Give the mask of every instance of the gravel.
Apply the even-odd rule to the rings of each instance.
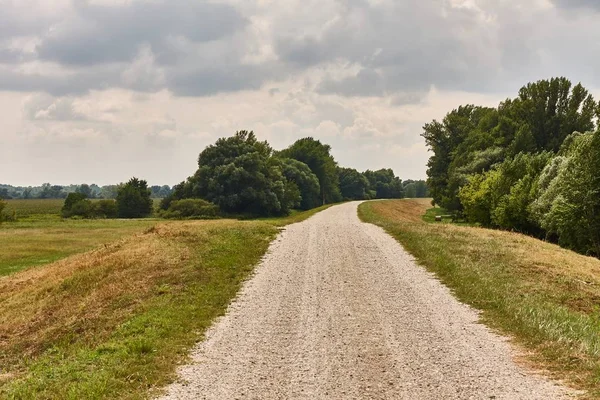
[[[498,336],[479,323],[477,312],[456,300],[448,289],[427,272],[392,238],[379,227],[361,222],[356,215],[358,202],[332,207],[301,223],[288,226],[272,244],[269,251],[226,314],[210,328],[204,341],[193,350],[191,364],[180,368],[178,381],[166,388],[166,399],[508,399],[557,399],[570,397],[570,391],[514,363],[515,352],[505,338]]]

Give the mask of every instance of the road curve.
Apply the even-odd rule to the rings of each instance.
[[[180,368],[178,381],[167,388],[164,399],[519,399],[551,399],[567,397],[566,390],[516,365],[511,358],[513,354],[507,341],[478,323],[477,312],[455,300],[445,287],[415,263],[399,244],[380,228],[358,220],[356,202],[332,207],[301,223],[288,226],[271,246],[269,251],[228,311],[207,333],[207,338],[194,349],[191,364]]]

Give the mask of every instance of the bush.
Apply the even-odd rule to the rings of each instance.
[[[183,199],[181,200],[176,200],[171,202],[167,211],[162,212],[161,216],[165,218],[180,219],[191,219],[214,218],[219,216],[219,208],[217,205],[201,199]]]
[[[118,215],[118,211],[117,204],[115,200],[110,200],[100,200],[93,204],[95,208],[95,216],[102,218],[116,218]]]
[[[61,210],[61,215],[66,218],[70,217],[73,215],[71,211],[73,207],[76,203],[86,199],[86,198],[85,194],[73,192],[68,194]]]
[[[70,217],[76,216],[84,218],[95,218],[95,209],[94,205],[91,201],[87,199],[83,199],[73,204],[69,212]]]

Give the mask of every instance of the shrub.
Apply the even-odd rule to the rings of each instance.
[[[61,215],[66,218],[71,216],[73,215],[71,211],[73,207],[76,203],[86,199],[86,198],[85,194],[73,192],[68,194],[61,210]]]
[[[70,217],[76,216],[84,218],[94,218],[95,214],[95,209],[94,205],[91,201],[87,199],[83,199],[73,204],[71,208],[68,213]]]
[[[219,216],[219,207],[216,205],[205,200],[199,199],[183,199],[181,200],[175,200],[171,202],[167,211],[162,212],[161,216],[165,218],[181,219],[208,218],[214,218]]]
[[[100,200],[93,204],[95,208],[95,216],[102,218],[116,218],[118,215],[118,211],[117,204],[115,200],[110,200]]]

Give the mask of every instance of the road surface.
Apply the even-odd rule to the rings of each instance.
[[[380,228],[360,221],[357,216],[357,202],[332,207],[301,223],[288,226],[271,246],[270,250],[227,313],[207,332],[207,338],[194,349],[191,364],[180,368],[178,381],[166,389],[166,399],[533,399],[552,399],[566,397],[566,390],[515,364],[514,353],[507,341],[478,323],[477,313],[456,300],[445,287],[415,263],[399,244]]]

